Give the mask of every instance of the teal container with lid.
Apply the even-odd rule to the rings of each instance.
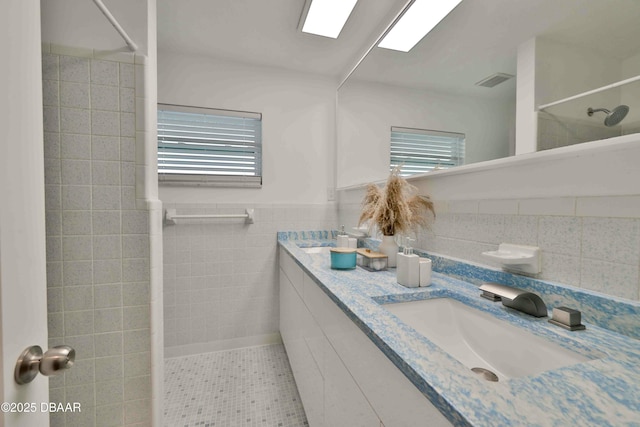
[[[356,267],[356,249],[352,248],[330,248],[331,264],[331,268],[340,270],[353,269]]]

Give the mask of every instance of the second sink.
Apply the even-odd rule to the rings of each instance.
[[[305,253],[310,254],[326,253],[327,254],[329,253],[331,248],[327,246],[315,246],[311,247],[307,247],[301,248]]]

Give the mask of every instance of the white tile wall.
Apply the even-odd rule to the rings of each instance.
[[[576,205],[576,215],[581,216],[606,217],[633,218],[640,218],[640,195],[634,196],[620,196],[598,197],[584,197],[578,198]]]
[[[44,97],[46,130],[45,143],[48,308],[50,345],[68,344],[76,348],[77,362],[72,370],[50,380],[50,400],[58,402],[82,402],[82,413],[51,413],[51,426],[101,426],[150,425],[150,391],[149,242],[148,211],[136,209],[135,181],[122,172],[121,164],[135,161],[135,141],[127,135],[132,131],[121,127],[121,114],[132,115],[131,99],[134,89],[133,64],[91,59],[92,51],[84,58],[46,52],[43,56]]]
[[[494,200],[441,200],[436,202],[437,217],[431,231],[420,233],[416,247],[481,264],[493,265],[481,256],[481,252],[496,249],[498,244],[503,242],[539,246],[542,250],[542,272],[537,276],[543,279],[593,290],[606,294],[634,300],[640,300],[640,197],[636,195],[609,197],[572,197]],[[355,227],[360,211],[360,204],[355,203],[351,200],[340,204],[339,211],[340,222]]]
[[[624,131],[622,126],[606,127],[603,123],[605,115],[601,113],[591,118],[587,117],[585,109],[585,116],[583,120],[559,116],[543,112],[538,115],[538,151],[576,144],[590,141],[594,141],[622,135],[628,133]],[[631,126],[632,128],[637,127],[637,123]]]
[[[192,352],[232,347],[235,342],[251,343],[251,339],[277,334],[279,316],[277,250],[276,231],[337,229],[337,210],[335,204],[319,205],[240,205],[220,204],[176,205],[167,204],[164,208],[175,208],[179,214],[233,214],[244,213],[245,208],[255,208],[255,223],[250,225],[239,219],[191,220],[164,227],[163,239],[164,255],[164,304],[165,346],[171,355],[188,354]]]
[[[519,205],[518,214],[523,215],[575,215],[575,207],[576,199],[571,197],[565,198],[539,198],[527,199],[519,201]]]

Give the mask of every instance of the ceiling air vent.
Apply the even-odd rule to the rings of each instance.
[[[491,88],[507,80],[511,79],[514,75],[503,73],[496,73],[474,84],[479,86]]]

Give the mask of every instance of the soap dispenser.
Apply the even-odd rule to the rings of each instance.
[[[411,244],[415,239],[406,238],[403,253],[399,253],[397,256],[397,283],[406,287],[418,287],[420,283],[420,273],[419,256],[413,253]]]
[[[338,234],[337,239],[337,247],[342,248],[348,248],[349,246],[349,237],[346,233],[344,229],[345,227],[346,226],[342,225],[340,234]]]

